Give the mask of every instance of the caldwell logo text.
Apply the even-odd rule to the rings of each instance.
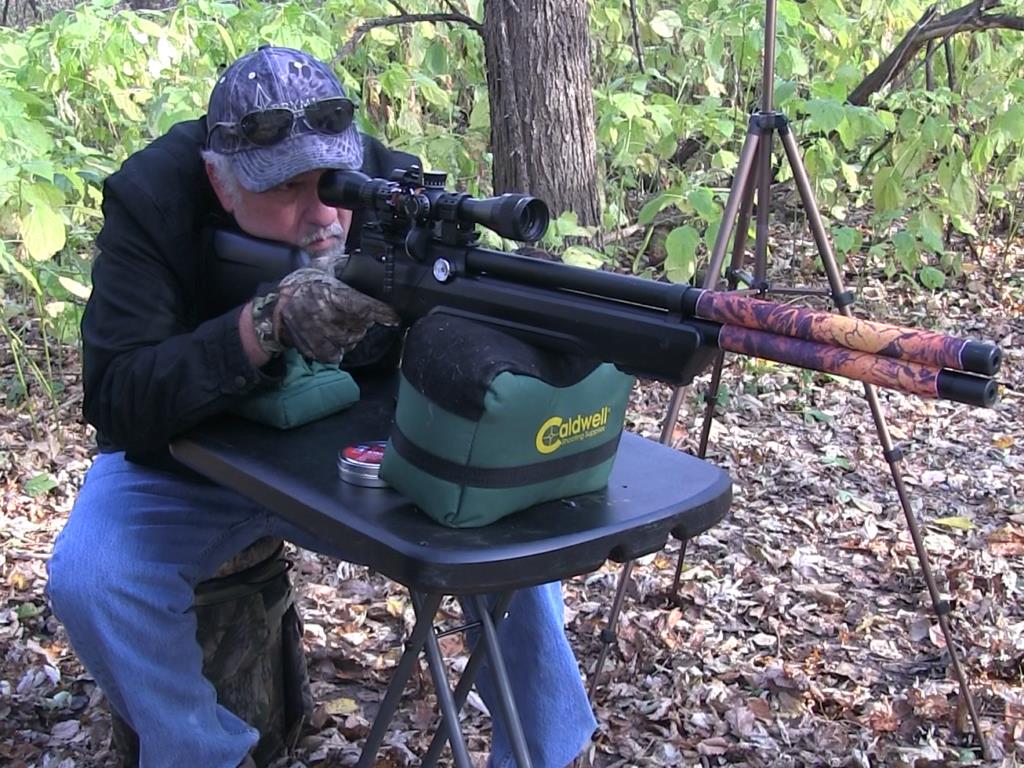
[[[607,404],[598,411],[587,414],[580,414],[567,418],[556,416],[547,419],[541,426],[535,436],[535,448],[542,454],[550,454],[565,445],[596,436],[604,431],[610,417],[611,409]]]

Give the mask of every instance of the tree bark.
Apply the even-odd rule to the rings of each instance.
[[[526,192],[547,201],[554,217],[567,210],[574,211],[580,224],[591,225],[599,223],[600,205],[597,182],[595,129],[587,0],[488,0],[485,5],[484,31],[491,124],[495,192]]]

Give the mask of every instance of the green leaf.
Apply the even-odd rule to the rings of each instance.
[[[651,223],[659,212],[671,205],[676,204],[684,199],[682,194],[675,190],[668,190],[657,195],[646,203],[641,209],[638,215],[637,223],[641,225],[646,225]]]
[[[734,153],[728,150],[722,149],[717,152],[714,157],[711,166],[733,172],[738,164],[738,156]]]
[[[788,80],[777,81],[775,95],[777,104],[781,105],[794,97],[798,90],[798,86],[796,82]]]
[[[434,40],[427,50],[424,60],[425,69],[432,74],[439,75],[447,73],[450,69],[446,46],[442,41]],[[427,27],[432,29],[432,25],[426,25]]]
[[[790,26],[796,26],[801,21],[801,12],[798,4],[792,0],[781,0],[777,5],[777,11],[779,20]]]
[[[46,205],[35,205],[22,220],[20,230],[21,237],[30,258],[35,261],[44,261],[49,259],[64,247],[66,240],[66,231],[63,218],[59,212]]]
[[[947,517],[936,518],[930,521],[934,524],[961,530],[972,530],[975,526],[972,520],[968,518],[960,516],[951,516]]]
[[[91,288],[69,277],[61,275],[58,278],[59,283],[72,295],[83,300],[87,300],[91,293]]]
[[[913,221],[913,228],[917,236],[925,246],[934,252],[941,254],[945,249],[942,232],[942,218],[935,210],[926,209],[919,212]]]
[[[694,227],[686,225],[675,229],[666,237],[665,246],[667,254],[665,265],[666,274],[671,281],[681,283],[690,282],[695,274],[696,248],[700,241],[700,235]]]
[[[818,409],[810,408],[803,412],[805,422],[807,423],[820,422],[828,424],[834,421],[835,417]]]
[[[973,217],[977,210],[977,192],[971,179],[964,174],[954,177],[949,189],[949,197],[952,208],[961,215]]]
[[[821,463],[825,466],[835,466],[847,471],[854,471],[854,464],[846,457],[830,449],[822,458]],[[805,412],[805,422],[809,422]]]
[[[29,495],[34,497],[42,495],[57,487],[57,481],[48,473],[44,473],[35,476],[24,483],[24,491]]]
[[[42,613],[42,609],[34,603],[29,602],[19,604],[15,610],[16,615],[19,620],[23,620],[31,618],[41,614]]]
[[[660,37],[665,39],[672,38],[677,31],[682,28],[682,22],[678,14],[672,10],[660,10],[654,14],[649,23],[652,31]]]
[[[1018,104],[1014,104],[1001,114],[995,116],[992,121],[991,127],[993,131],[997,131],[1005,135],[1008,139],[1018,142],[1024,141],[1024,105]]]
[[[387,47],[391,47],[397,45],[399,41],[398,35],[392,29],[385,27],[377,27],[370,30],[368,36],[374,41]]]
[[[569,210],[563,212],[559,217],[551,222],[551,227],[549,231],[554,235],[562,237],[586,237],[592,234],[590,229],[578,223],[577,214],[573,211]]]
[[[9,274],[15,273],[21,276],[36,296],[41,296],[43,292],[42,288],[34,273],[9,253],[5,244],[0,240],[0,269]]]
[[[936,290],[942,288],[945,283],[945,274],[940,270],[931,266],[926,266],[921,268],[918,277],[923,286],[931,290]]]
[[[921,257],[917,245],[917,240],[912,234],[905,230],[901,230],[893,236],[892,241],[897,259],[903,267],[905,272],[912,274],[917,270],[921,262]]]
[[[845,254],[859,249],[863,241],[861,233],[856,229],[844,226],[836,229],[832,232],[834,246],[837,252]]]
[[[434,106],[446,111],[451,105],[451,95],[445,91],[432,79],[421,73],[416,73],[414,80],[416,91],[421,96],[429,103]]]
[[[902,205],[903,193],[901,189],[901,179],[892,167],[883,167],[878,170],[872,185],[872,197],[876,210],[881,213],[895,211]]]
[[[575,245],[567,248],[562,255],[562,261],[567,264],[580,267],[595,269],[599,269],[605,264],[605,258],[603,254],[595,249],[584,246]]]
[[[921,140],[914,139],[897,144],[893,151],[893,162],[901,177],[907,179],[913,178],[921,168],[927,155],[925,145]]]
[[[719,210],[712,193],[707,187],[699,187],[692,190],[687,197],[688,201],[702,218],[708,222],[720,216]]]
[[[837,101],[829,99],[815,99],[807,102],[804,107],[809,116],[809,129],[830,133],[838,128],[845,115],[844,107]]]
[[[617,93],[612,95],[610,101],[622,114],[628,118],[635,118],[642,117],[645,112],[644,100],[641,95],[634,93]]]

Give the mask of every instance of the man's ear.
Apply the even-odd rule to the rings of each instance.
[[[229,193],[218,174],[216,167],[212,164],[208,162],[204,162],[206,172],[211,184],[222,207],[228,213],[234,213],[235,201],[234,196]]]

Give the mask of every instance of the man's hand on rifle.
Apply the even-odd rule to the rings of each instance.
[[[344,353],[353,349],[373,325],[397,326],[401,320],[391,307],[352,288],[321,269],[306,267],[293,272],[280,281],[275,291],[253,301],[253,319],[261,347],[270,354],[284,347],[294,348],[307,358],[327,363],[338,363]]]

